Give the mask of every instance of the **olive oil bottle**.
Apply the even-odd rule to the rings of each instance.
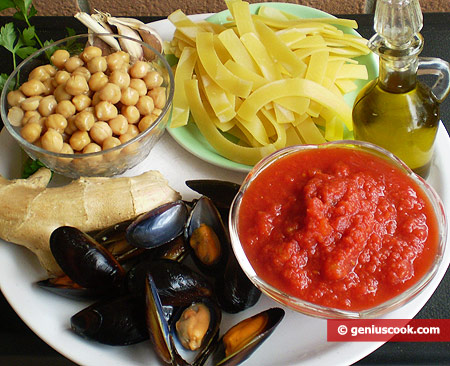
[[[428,176],[431,164],[435,139],[440,119],[439,114],[439,103],[443,101],[450,91],[449,75],[450,69],[448,62],[435,58],[423,58],[418,56],[423,49],[423,38],[419,32],[422,27],[422,14],[418,0],[377,0],[374,28],[377,33],[369,40],[369,48],[379,56],[379,76],[361,90],[355,101],[353,109],[353,118],[355,139],[374,143],[390,151],[402,160],[415,172],[425,178]],[[431,88],[417,80],[417,73],[438,75],[437,81]]]

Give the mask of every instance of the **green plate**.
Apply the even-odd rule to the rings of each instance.
[[[229,160],[218,153],[207,141],[200,132],[194,122],[191,119],[186,126],[171,129],[169,126],[168,130],[171,135],[181,146],[194,155],[207,162],[220,167],[237,171],[246,172],[250,171],[252,166],[242,164]],[[333,16],[325,12],[312,8],[300,5],[287,3],[268,3],[250,4],[250,9],[252,13],[256,13],[261,6],[270,6],[303,18],[310,18],[333,17]],[[361,64],[365,64],[368,71],[369,81],[378,76],[378,62],[376,58],[372,53],[368,55],[355,58]],[[226,10],[208,17],[207,20],[213,23],[220,24],[227,23],[230,16],[230,11]],[[354,91],[345,95],[345,99],[348,105],[352,106],[355,99],[358,93],[367,82],[364,80],[356,80],[357,89]],[[340,28],[346,33],[359,35],[355,30],[347,28]]]

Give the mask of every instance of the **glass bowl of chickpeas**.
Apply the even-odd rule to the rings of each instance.
[[[135,166],[146,158],[165,130],[171,116],[174,85],[173,73],[163,55],[146,43],[125,36],[110,34],[83,34],[62,39],[43,48],[24,60],[9,77],[1,93],[1,116],[7,130],[32,159],[37,159],[54,172],[72,178],[84,176],[112,176],[120,174]],[[146,52],[141,53],[139,47]]]

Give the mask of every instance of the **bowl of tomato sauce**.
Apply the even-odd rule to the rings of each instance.
[[[369,318],[378,317],[403,305],[419,294],[433,278],[442,260],[447,236],[447,224],[443,203],[432,187],[424,180],[412,172],[403,162],[387,151],[370,143],[355,141],[340,141],[317,145],[301,145],[284,148],[261,160],[248,174],[232,204],[229,222],[233,250],[244,272],[255,285],[274,300],[304,314],[326,318]]]

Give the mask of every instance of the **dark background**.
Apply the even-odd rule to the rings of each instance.
[[[43,342],[26,326],[11,308],[1,293],[0,295],[0,365],[11,366],[21,365],[34,366],[69,366],[75,364],[66,359]],[[356,364],[361,365],[450,365],[450,343],[446,342],[402,343],[389,342]],[[425,45],[421,56],[438,57],[450,62],[450,13],[425,13],[422,34],[425,40]],[[450,319],[450,313],[450,277],[448,271],[435,293],[416,317],[423,319]],[[85,28],[72,18],[60,17],[38,17],[31,19],[41,39],[60,39],[66,35],[65,27],[72,27],[79,33],[84,33]],[[358,30],[366,39],[373,35],[373,15],[341,15],[340,17],[357,19],[359,26]],[[447,130],[450,131],[450,97],[441,104],[441,117]],[[9,53],[1,47],[0,52],[0,72],[8,72],[12,67]],[[9,17],[0,17],[0,27],[10,21]],[[160,18],[141,18],[147,22]]]

